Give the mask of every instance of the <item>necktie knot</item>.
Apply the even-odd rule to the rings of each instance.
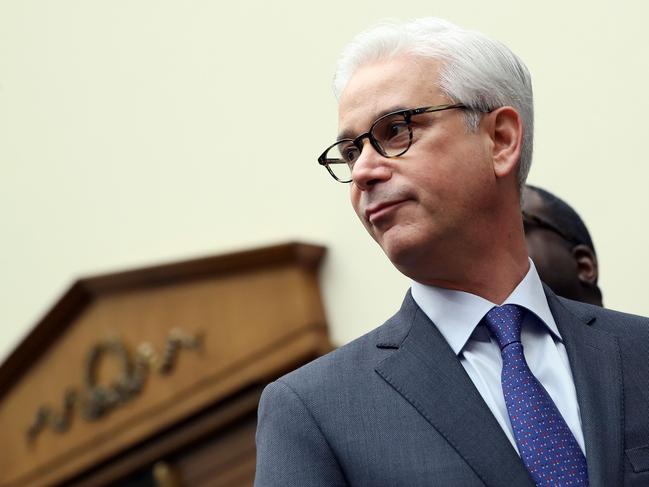
[[[497,306],[491,309],[485,316],[485,323],[495,338],[501,350],[502,350],[509,344],[521,341],[521,331],[524,309],[516,305],[508,304],[501,306]]]

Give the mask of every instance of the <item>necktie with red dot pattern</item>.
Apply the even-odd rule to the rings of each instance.
[[[521,329],[524,309],[516,305],[505,305],[492,308],[485,317],[484,321],[496,340],[501,350],[503,365],[501,376],[501,382],[505,401],[520,456],[537,486],[588,486],[588,480],[586,460],[576,440],[547,391],[532,373],[525,359],[521,339]]]

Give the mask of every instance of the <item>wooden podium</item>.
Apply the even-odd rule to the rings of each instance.
[[[262,386],[280,375],[331,350],[317,278],[324,247],[295,243],[78,280],[0,367],[0,487],[33,487],[59,485],[100,487],[105,485],[177,487],[230,486],[251,485],[254,475],[256,410]]]

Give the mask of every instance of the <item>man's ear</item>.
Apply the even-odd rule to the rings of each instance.
[[[577,276],[581,283],[592,285],[596,285],[598,280],[598,265],[597,258],[593,250],[586,245],[581,244],[574,247],[571,252],[577,263]]]
[[[518,167],[521,151],[523,132],[523,127],[521,117],[515,109],[509,106],[505,106],[494,110],[489,114],[491,120],[490,129],[490,133],[493,143],[493,157],[494,171],[497,177],[501,178],[516,172]]]

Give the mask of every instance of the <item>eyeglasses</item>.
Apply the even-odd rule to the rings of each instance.
[[[413,130],[411,124],[411,118],[416,115],[454,109],[467,109],[465,105],[458,103],[423,107],[419,108],[394,111],[378,118],[371,126],[368,132],[364,133],[353,139],[349,138],[339,140],[325,150],[318,159],[319,164],[325,167],[334,179],[342,183],[348,183],[352,181],[352,175],[353,166],[360,156],[363,149],[363,141],[367,138],[374,149],[384,157],[393,158],[403,155],[412,146],[413,136]]]
[[[524,228],[526,233],[530,227],[544,228],[553,232],[561,237],[566,241],[574,246],[581,244],[582,242],[578,239],[561,230],[557,226],[542,218],[528,213],[522,210]]]

